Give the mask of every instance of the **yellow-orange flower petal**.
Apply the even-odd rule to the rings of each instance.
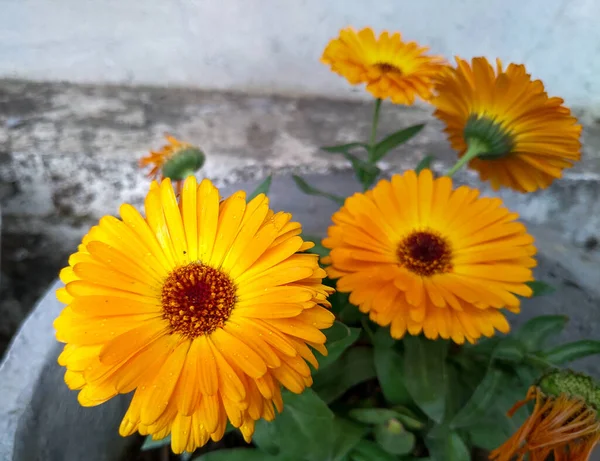
[[[243,191],[221,202],[218,190],[206,179],[198,185],[194,177],[187,178],[178,201],[170,179],[152,185],[146,199],[145,218],[129,205],[121,206],[121,219],[106,217],[88,233],[60,276],[65,285],[56,295],[67,305],[54,323],[57,339],[66,343],[58,363],[66,368],[65,381],[70,388],[79,390],[79,402],[86,406],[98,405],[120,393],[136,392],[119,430],[123,436],[137,432],[158,439],[171,433],[173,452],[189,451],[223,436],[228,419],[250,441],[257,418],[273,419],[282,408],[281,385],[296,393],[312,383],[307,362],[317,365],[309,346],[324,353],[325,336],[319,331],[333,325],[334,315],[323,306],[331,289],[322,284],[323,270],[319,268],[316,255],[297,253],[311,245],[298,236],[302,228],[286,213],[272,213],[267,197],[262,194],[247,203]]]
[[[474,136],[479,141],[489,145],[489,152],[470,161],[469,166],[478,171],[482,180],[489,181],[495,191],[504,186],[522,192],[530,192],[548,187],[556,178],[560,178],[564,169],[572,167],[580,158],[580,136],[582,128],[560,98],[548,96],[541,81],[532,79],[523,65],[509,64],[505,70],[498,59],[495,70],[484,57],[474,58],[471,63],[456,57],[456,67],[448,67],[440,76],[435,88],[436,96],[430,101],[436,108],[434,115],[446,125],[445,130],[452,146],[461,157],[465,154],[470,137]]]
[[[332,71],[344,77],[353,85],[366,83],[366,89],[376,98],[389,99],[396,104],[413,105],[416,95],[425,101],[431,98],[434,79],[443,67],[443,60],[439,57],[426,55],[428,48],[421,46],[414,42],[403,42],[400,33],[383,32],[377,38],[371,28],[365,28],[359,31],[349,27],[340,31],[339,37],[330,41],[323,53],[321,61],[330,66]]]
[[[372,190],[349,197],[342,208],[332,216],[334,222],[322,244],[331,250],[327,271],[330,277],[337,278],[337,290],[350,293],[350,300],[378,324],[391,327],[391,335],[396,338],[423,333],[430,339],[441,337],[458,343],[473,342],[481,336],[492,336],[496,330],[506,333],[510,327],[500,309],[519,310],[521,300],[515,295],[528,296],[532,293],[526,282],[533,280],[531,268],[535,266],[533,240],[523,224],[516,222],[517,215],[504,208],[499,198],[480,198],[477,190],[464,186],[452,190],[452,180],[446,176],[435,180],[430,170],[423,170],[418,176],[413,170],[379,182]]]

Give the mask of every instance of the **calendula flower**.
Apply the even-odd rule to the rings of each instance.
[[[165,145],[158,151],[151,151],[149,155],[140,159],[139,165],[142,167],[152,166],[148,176],[157,180],[166,178],[170,178],[174,182],[178,192],[182,191],[181,190],[182,181],[200,169],[203,165],[205,161],[204,153],[197,147],[188,143],[182,142],[167,134],[166,138],[169,143]]]
[[[138,431],[159,440],[171,433],[173,452],[191,451],[209,441],[221,439],[228,419],[249,442],[257,419],[272,420],[282,408],[281,385],[298,394],[313,382],[307,362],[318,365],[311,349],[326,354],[324,329],[332,325],[335,316],[327,309],[327,296],[332,290],[320,283],[326,272],[318,266],[317,256],[302,252],[314,245],[300,238],[301,225],[292,221],[289,213],[270,211],[268,198],[262,193],[248,203],[244,192],[238,192],[221,202],[218,191],[208,179],[197,185],[195,177],[186,178],[178,203],[170,179],[153,183],[145,201],[145,218],[128,203],[120,208],[121,220],[107,215],[88,233],[59,276],[65,285],[56,295],[66,306],[54,323],[57,340],[66,343],[58,363],[66,368],[65,381],[71,389],[79,390],[78,399],[82,406],[96,406],[121,393],[136,391],[119,430],[124,437]]]
[[[533,238],[528,234],[524,225],[516,221],[518,215],[506,209],[499,198],[480,198],[478,190],[462,186],[453,191],[450,177],[434,179],[430,170],[424,170],[418,176],[413,170],[379,182],[372,190],[349,197],[342,208],[333,215],[333,223],[322,245],[332,250],[325,260],[329,277],[338,278],[337,291],[350,292],[350,301],[375,322],[383,326],[391,325],[391,335],[395,338],[423,333],[430,339],[451,338],[455,343],[472,342],[483,335],[492,337],[495,329],[505,333],[509,331],[509,325],[502,312],[503,307],[515,313],[521,308],[518,296],[530,296],[533,292],[525,282],[533,280],[531,268],[535,266]]]
[[[572,167],[580,158],[580,141],[581,127],[560,98],[548,96],[541,81],[532,79],[523,65],[510,64],[505,70],[498,59],[495,71],[484,57],[473,58],[471,65],[466,61],[456,57],[457,66],[442,73],[436,85],[436,95],[431,101],[436,108],[434,115],[444,122],[451,145],[468,162],[470,167],[478,171],[482,180],[490,181],[492,187],[496,190],[503,186],[522,192],[530,192],[548,187],[555,178],[561,178],[563,169]]]
[[[357,32],[350,27],[340,31],[339,38],[331,40],[324,51],[321,61],[330,66],[332,71],[344,77],[353,85],[366,83],[366,88],[375,98],[388,99],[397,104],[413,105],[416,95],[426,101],[432,96],[433,80],[443,67],[444,62],[442,58],[425,54],[429,49],[414,42],[403,42],[400,33],[384,32],[377,38],[371,28],[365,28]]]
[[[529,401],[535,401],[533,412],[515,434],[500,447],[491,453],[490,459],[496,461],[510,461],[514,459],[522,460],[528,454],[530,461],[543,461],[553,459],[557,461],[587,461],[596,444],[600,441],[600,423],[598,413],[600,406],[600,387],[596,385],[590,377],[565,370],[553,371],[543,378],[538,385],[530,388],[525,399],[517,403],[509,412],[509,416]]]

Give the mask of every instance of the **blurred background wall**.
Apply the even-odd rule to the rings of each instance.
[[[573,107],[600,113],[600,0],[182,0],[1,0],[0,5],[0,76],[39,80],[63,80],[80,83],[104,83],[166,85],[292,95],[322,95],[339,98],[369,97],[361,90],[354,90],[319,63],[320,54],[327,41],[346,25],[403,31],[404,37],[430,46],[434,52],[450,58],[455,54],[465,57],[479,55],[526,63],[533,75],[544,80],[550,93],[562,96]]]

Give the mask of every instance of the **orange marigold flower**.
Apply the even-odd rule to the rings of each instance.
[[[331,249],[329,257],[324,259],[329,277],[338,278],[337,290],[350,293],[350,301],[370,316],[373,321],[383,326],[391,325],[390,334],[395,338],[423,333],[430,339],[451,338],[455,343],[473,342],[482,336],[492,336],[495,329],[507,333],[510,327],[501,309],[519,312],[521,300],[515,295],[530,296],[533,292],[526,282],[533,280],[531,268],[536,266],[534,241],[523,224],[516,222],[518,215],[506,209],[499,198],[480,198],[478,190],[462,186],[453,191],[451,177],[434,178],[430,170],[423,170],[418,176],[413,170],[379,182],[372,190],[349,197],[342,208],[333,215],[333,223],[322,245]]]
[[[429,48],[419,46],[416,42],[403,42],[400,33],[391,34],[384,32],[377,38],[371,28],[365,28],[357,32],[353,28],[349,27],[340,31],[339,37],[330,41],[323,53],[321,61],[330,66],[332,71],[344,77],[352,84],[367,83],[366,89],[376,98],[389,99],[396,104],[413,105],[416,95],[425,100],[431,99],[434,80],[445,64],[441,57],[425,55]]]
[[[600,422],[598,418],[598,405],[600,401],[600,388],[594,384],[591,378],[565,370],[552,372],[541,380],[540,384],[530,388],[525,399],[515,404],[507,415],[511,416],[528,401],[535,400],[535,405],[532,413],[522,426],[500,447],[491,453],[490,459],[494,461],[510,461],[514,459],[523,460],[527,454],[530,461],[543,461],[553,459],[557,461],[587,461],[593,449],[600,440]]]
[[[66,306],[54,323],[57,339],[66,344],[57,361],[66,368],[65,380],[70,389],[79,390],[78,399],[82,406],[97,406],[118,394],[135,393],[119,430],[124,437],[137,431],[158,440],[170,434],[173,452],[191,451],[211,440],[222,439],[228,420],[250,441],[257,419],[272,420],[282,407],[281,385],[297,394],[313,383],[308,363],[319,366],[311,349],[326,354],[324,330],[335,321],[326,297],[333,291],[321,283],[326,272],[318,266],[317,256],[303,251],[315,245],[300,238],[301,224],[292,221],[289,213],[271,211],[268,198],[262,193],[247,203],[243,190],[222,201],[217,188],[206,178],[198,185],[194,176],[186,178],[179,201],[176,197],[170,180],[153,182],[145,202],[145,218],[128,203],[120,208],[121,219],[108,215],[90,230],[59,276],[65,285],[56,294]]]
[[[140,167],[153,166],[147,176],[157,180],[169,178],[175,183],[178,193],[181,191],[182,181],[189,176],[192,175],[203,166],[205,159],[204,153],[197,147],[191,144],[180,141],[169,135],[165,135],[168,143],[162,147],[159,151],[151,151],[149,155],[140,159],[139,163]]]
[[[509,64],[505,70],[498,59],[495,70],[484,57],[474,58],[471,63],[456,57],[456,68],[448,67],[440,76],[436,85],[436,96],[430,101],[436,108],[434,115],[444,122],[451,145],[462,157],[466,155],[470,167],[478,171],[482,180],[489,180],[493,189],[497,190],[502,186],[522,192],[530,192],[548,187],[554,179],[562,177],[563,169],[572,167],[580,158],[580,136],[582,128],[560,98],[548,96],[541,81],[532,79],[523,65]]]

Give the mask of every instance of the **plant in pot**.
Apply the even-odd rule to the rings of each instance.
[[[269,206],[270,176],[249,197],[242,191],[223,198],[208,178],[198,182],[193,173],[203,166],[202,150],[171,137],[167,146],[142,161],[156,178],[146,197],[144,215],[127,203],[120,208],[120,218],[105,217],[86,235],[60,275],[63,285],[56,294],[66,307],[55,322],[57,340],[66,343],[58,363],[66,368],[65,381],[84,406],[97,406],[119,394],[134,393],[119,430],[124,437],[137,433],[149,437],[142,448],[166,459],[172,451],[183,459],[308,461],[524,459],[586,460],[600,437],[600,387],[589,377],[561,368],[572,360],[600,352],[600,341],[583,340],[548,348],[547,343],[568,322],[565,316],[538,316],[513,333],[504,312],[519,312],[522,297],[552,296],[552,287],[532,277],[536,251],[534,239],[499,198],[481,197],[477,188],[453,185],[452,175],[467,164],[495,189],[504,187],[527,193],[546,188],[580,157],[580,126],[560,99],[548,96],[540,80],[533,80],[522,65],[492,66],[486,58],[459,59],[453,67],[414,42],[404,42],[399,35],[348,28],[328,44],[321,60],[354,84],[364,83],[375,99],[370,139],[322,148],[327,154],[342,154],[350,163],[364,191],[346,198],[318,190],[296,175],[295,182],[304,193],[328,197],[340,206],[323,241],[305,235],[289,213],[272,211]],[[431,103],[459,157],[454,166],[442,174],[431,169],[432,157],[427,156],[412,170],[389,176],[382,173],[381,161],[396,147],[416,136],[424,125],[405,127],[380,139],[378,127],[382,102],[411,106],[417,97]]]

